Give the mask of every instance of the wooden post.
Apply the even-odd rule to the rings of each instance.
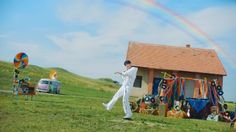
[[[154,71],[153,69],[149,69],[148,74],[148,94],[152,94],[153,87],[153,83]]]

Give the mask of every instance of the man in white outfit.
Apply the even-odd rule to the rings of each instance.
[[[123,119],[130,120],[132,116],[132,114],[130,106],[129,99],[130,91],[133,86],[136,76],[138,68],[134,67],[132,67],[131,62],[132,61],[126,60],[124,63],[124,64],[126,67],[126,71],[122,72],[117,72],[114,74],[120,74],[122,76],[123,82],[121,87],[120,88],[113,97],[110,101],[110,102],[106,104],[104,102],[103,105],[106,109],[107,110],[111,110],[114,105],[118,99],[122,96],[123,96],[123,107],[125,115],[123,118]]]

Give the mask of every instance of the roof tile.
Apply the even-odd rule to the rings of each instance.
[[[131,60],[134,66],[143,67],[157,69],[169,70],[182,71],[190,72],[205,73],[209,74],[226,75],[226,72],[223,66],[223,65],[219,59],[215,50],[211,49],[206,49],[192,48],[182,47],[170,46],[155,44],[151,44],[136,42],[130,42],[129,45],[127,55],[127,59]]]

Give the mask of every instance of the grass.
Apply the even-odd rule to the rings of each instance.
[[[236,103],[234,102],[226,102],[226,103],[228,106],[228,110],[231,111],[235,111],[236,109]]]
[[[235,131],[229,128],[229,124],[225,123],[190,119],[180,119],[160,117],[160,116],[145,115],[134,113],[133,121],[126,121],[122,120],[123,115],[123,110],[121,104],[121,100],[117,103],[112,111],[105,111],[101,103],[106,102],[110,99],[118,87],[109,81],[91,79],[79,76],[59,68],[53,68],[58,71],[59,79],[62,83],[62,95],[46,94],[37,94],[32,101],[25,101],[23,95],[16,99],[9,93],[5,92],[0,92],[0,132],[25,132],[42,131],[42,132],[49,131],[67,132],[80,131],[102,131],[100,132],[109,131],[141,131],[139,132],[148,131],[198,131],[207,132],[218,131],[222,132]],[[10,63],[0,62],[0,90],[10,90],[11,86],[12,71],[12,67]],[[46,78],[50,71],[50,69],[34,66],[29,66],[22,74],[30,76],[35,84],[40,78]]]

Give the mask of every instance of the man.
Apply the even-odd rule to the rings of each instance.
[[[123,119],[130,120],[132,116],[131,107],[130,109],[129,99],[130,91],[133,86],[136,76],[136,75],[138,68],[134,67],[132,67],[131,62],[132,61],[126,60],[124,63],[124,64],[126,67],[126,71],[122,72],[115,72],[115,74],[120,74],[123,80],[122,86],[120,88],[113,97],[110,101],[110,102],[106,104],[104,102],[103,105],[106,109],[107,110],[111,110],[114,105],[118,99],[122,96],[123,96],[123,107],[125,115],[123,118]]]

